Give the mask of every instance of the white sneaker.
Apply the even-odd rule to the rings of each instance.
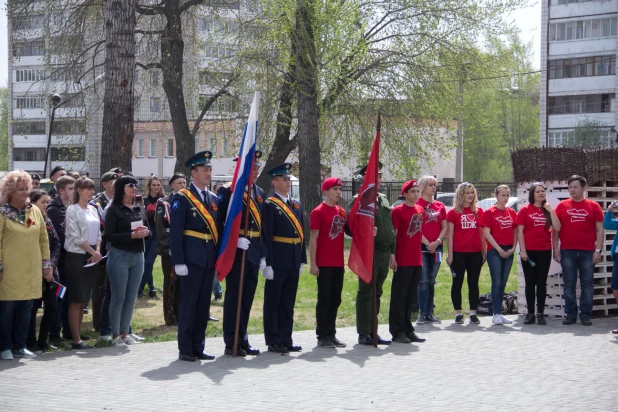
[[[12,360],[14,359],[11,349],[0,352],[0,359],[5,360]]]
[[[113,339],[112,346],[121,347],[126,347],[127,345],[122,338],[120,335]]]
[[[131,336],[127,335],[123,340],[123,342],[127,345],[132,345],[139,344],[142,343],[132,338]]]
[[[134,340],[139,342],[145,340],[145,338],[133,333],[132,333],[127,336],[129,336]]]
[[[113,339],[112,340],[112,336],[108,335],[102,335],[104,336],[100,336],[98,340],[100,342],[109,342],[111,343]]]
[[[504,324],[513,324],[513,321],[507,318],[502,315],[500,315],[501,319]]]
[[[497,314],[493,316],[493,324],[496,325],[502,325],[504,323],[502,319],[502,316],[498,314]]]

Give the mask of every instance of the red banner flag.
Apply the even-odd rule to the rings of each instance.
[[[374,239],[375,215],[377,204],[377,189],[376,189],[378,170],[380,137],[380,128],[381,118],[378,114],[377,132],[362,185],[350,212],[348,218],[348,226],[352,235],[352,243],[348,263],[348,267],[367,284],[371,283],[373,269],[374,247]]]

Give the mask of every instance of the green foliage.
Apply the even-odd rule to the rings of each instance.
[[[0,87],[0,170],[8,170],[8,100],[8,89],[5,85],[5,87]]]
[[[593,149],[607,147],[609,142],[609,132],[606,125],[599,120],[586,118],[586,119],[579,121],[578,124],[571,133],[568,133],[565,145],[570,146],[581,147],[587,149]]]

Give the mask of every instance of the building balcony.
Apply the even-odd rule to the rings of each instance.
[[[22,56],[13,60],[12,61],[12,67],[31,66],[41,66],[45,64],[44,59],[46,58],[43,56]]]
[[[603,124],[609,126],[615,126],[615,112],[610,112],[608,113],[573,114],[563,115],[548,115],[548,129],[567,129],[569,130],[575,128],[581,121],[585,121],[586,119],[599,121]]]
[[[47,119],[47,110],[43,108],[35,108],[29,109],[13,108],[13,119]]]
[[[42,172],[42,171],[44,167],[44,161],[15,161],[14,160],[13,165],[14,170],[23,170],[31,172]]]
[[[572,58],[594,56],[606,54],[610,52],[616,53],[616,37],[610,37],[612,38],[590,39],[576,40],[553,42],[549,44],[549,55],[551,59],[562,58]]]
[[[550,19],[555,19],[604,14],[615,13],[618,9],[618,0],[612,0],[592,1],[563,4],[556,4],[558,0],[552,0],[550,10]]]
[[[616,87],[616,79],[615,75],[607,75],[605,76],[596,76],[572,78],[553,79],[549,81],[549,95],[552,96],[565,95],[588,94],[615,93]]]

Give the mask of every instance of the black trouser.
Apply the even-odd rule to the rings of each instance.
[[[212,287],[214,276],[214,268],[207,268],[193,264],[186,264],[188,271],[188,275],[184,276],[181,282],[181,300],[180,311],[178,321],[178,347],[180,353],[188,355],[192,354],[197,355],[201,354],[204,350],[206,329],[209,318]]]
[[[483,256],[481,252],[453,252],[453,258],[452,267],[456,274],[451,287],[451,298],[455,311],[462,309],[462,295],[461,291],[463,284],[466,271],[467,273],[468,295],[470,310],[475,311],[477,310],[479,299],[479,280],[482,264],[483,266]]]
[[[546,282],[551,263],[552,255],[552,250],[536,251],[527,250],[529,261],[536,263],[535,267],[531,267],[530,263],[522,260],[522,265],[525,281],[525,291],[528,313],[534,314],[535,297],[536,295],[537,313],[542,314],[544,312],[547,290]]]
[[[163,308],[165,324],[168,326],[177,324],[179,309],[179,280],[177,276],[172,274],[173,268],[171,262],[171,257],[169,255],[161,255],[161,263],[163,274]]]
[[[238,304],[238,296],[240,285],[240,274],[242,259],[235,259],[233,266],[226,278],[225,298],[223,308],[223,330],[225,347],[233,348],[236,321]],[[258,282],[259,268],[259,264],[254,264],[248,261],[245,261],[242,296],[241,300],[239,330],[238,337],[238,344],[245,349],[250,345],[245,340],[249,318]]]
[[[43,348],[46,346],[48,337],[54,320],[57,307],[58,300],[55,293],[56,289],[53,284],[44,281],[42,300],[38,299],[34,300],[33,303],[28,333],[28,347],[33,347],[38,343],[39,347]],[[36,337],[36,316],[38,308],[40,308],[43,301],[44,303],[44,312],[41,320],[38,341]]]
[[[56,311],[52,323],[49,337],[60,338],[61,329],[70,335],[70,331],[68,323],[68,310],[69,302],[67,293],[65,293],[64,298],[57,298]],[[65,269],[64,265],[56,267],[58,269],[60,284],[66,285]],[[64,250],[60,253],[67,255]]]
[[[411,321],[412,306],[414,302],[414,296],[417,295],[422,272],[422,266],[407,266],[405,267],[398,267],[393,276],[391,291],[391,297],[389,313],[389,330],[394,338],[401,332],[408,333],[415,331]]]
[[[336,321],[338,309],[341,303],[341,295],[343,286],[344,274],[344,267],[319,267],[319,275],[317,279],[318,290],[316,308],[316,318],[317,324],[316,333],[318,338],[332,336],[336,335]]]
[[[105,294],[106,284],[106,270],[105,265],[100,263],[97,267],[97,272],[96,272],[94,285],[92,291],[92,316],[93,328],[97,333],[100,329],[100,321],[103,302]]]
[[[281,345],[290,346],[293,344],[292,337],[294,318],[294,309],[299,279],[299,268],[295,269],[274,269],[273,279],[265,281],[263,313],[264,330],[266,345],[271,346],[277,346]]]

